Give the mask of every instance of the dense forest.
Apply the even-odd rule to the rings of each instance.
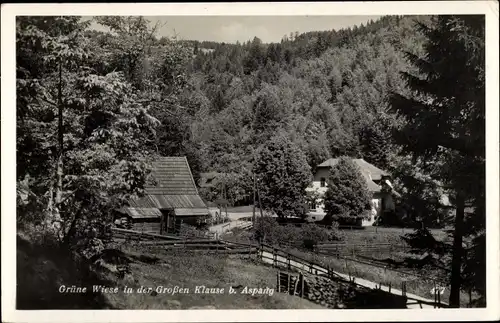
[[[285,35],[281,42],[265,44],[257,37],[248,42],[232,44],[177,40],[157,37],[157,28],[143,17],[95,17],[96,22],[108,28],[108,32],[93,30],[77,17],[18,17],[17,22],[17,133],[18,223],[47,226],[65,243],[88,234],[87,228],[105,223],[110,211],[124,203],[130,197],[141,193],[148,176],[148,161],[157,156],[187,156],[195,177],[204,172],[224,173],[224,191],[231,204],[246,203],[252,195],[253,173],[259,170],[271,172],[259,159],[272,154],[274,148],[266,146],[270,139],[286,149],[288,159],[293,159],[304,184],[314,167],[330,157],[347,156],[361,158],[393,174],[396,190],[401,193],[401,205],[409,219],[422,218],[430,224],[442,220],[440,198],[447,193],[456,212],[460,229],[467,228],[466,236],[484,237],[484,201],[484,137],[477,136],[484,128],[484,54],[484,22],[475,18],[441,18],[426,16],[388,16],[352,28]],[[474,272],[481,264],[481,249],[471,247],[469,255],[478,254],[464,270],[475,287],[484,293],[485,283]],[[424,107],[421,113],[405,109],[413,106]],[[460,261],[455,254],[454,266],[460,270]],[[434,111],[430,106],[450,107]],[[461,237],[453,247],[461,249]],[[473,209],[464,216],[464,208]]]

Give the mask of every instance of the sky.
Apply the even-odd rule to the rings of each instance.
[[[211,41],[231,43],[240,42],[245,42],[254,38],[255,36],[261,39],[264,43],[275,42],[279,42],[284,36],[297,31],[301,33],[312,31],[336,30],[347,27],[351,27],[355,25],[364,24],[371,19],[375,20],[381,16],[145,16],[153,25],[158,21],[162,26],[157,35],[162,36],[171,37],[175,35],[180,39],[188,40]],[[93,24],[92,28],[103,30],[101,25]]]

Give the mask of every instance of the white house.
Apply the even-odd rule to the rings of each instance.
[[[363,220],[361,224],[364,226],[371,226],[381,214],[383,210],[394,210],[395,206],[393,200],[393,194],[397,194],[392,189],[392,185],[390,181],[390,175],[386,172],[369,163],[362,159],[352,159],[359,169],[366,181],[369,191],[373,194],[371,216],[369,220]],[[339,160],[338,158],[331,158],[317,166],[311,185],[307,190],[311,194],[316,194],[317,198],[315,202],[310,202],[309,208],[308,221],[312,222],[322,220],[325,215],[323,197],[328,187],[328,179],[331,167],[337,164]]]

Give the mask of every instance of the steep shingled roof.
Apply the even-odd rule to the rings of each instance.
[[[363,175],[367,178],[371,178],[371,180],[377,181],[382,179],[382,176],[387,176],[390,174],[386,172],[367,162],[363,159],[351,159],[351,161],[355,163],[359,168]],[[317,166],[318,168],[325,167],[331,168],[337,164],[340,158],[331,158]]]
[[[141,198],[129,201],[129,206],[133,208],[183,209],[206,209],[208,214],[206,206],[199,195],[186,157],[161,157],[152,163],[152,175],[156,183],[153,185],[145,187],[145,196]]]
[[[152,171],[152,175],[157,183],[153,186],[148,186],[145,188],[148,195],[199,195],[186,157],[162,157],[152,163],[153,170]]]
[[[375,183],[374,181],[378,181],[382,179],[383,176],[389,176],[389,173],[386,172],[367,162],[363,159],[350,159],[356,165],[357,165],[361,173],[365,179],[368,187],[369,191],[374,192],[381,192],[381,186]],[[316,167],[319,168],[330,168],[336,165],[340,159],[338,158],[330,158]]]

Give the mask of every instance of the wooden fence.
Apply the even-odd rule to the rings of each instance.
[[[356,244],[338,243],[336,244],[319,244],[315,246],[315,251],[326,253],[337,256],[350,256],[354,257],[357,255],[365,255],[367,254],[372,255],[382,253],[405,252],[411,249],[403,243],[401,245],[397,245],[389,243],[371,243]]]
[[[384,285],[388,291],[393,293],[394,287],[391,283],[381,283],[375,284],[374,288],[356,283],[356,278],[348,271],[344,276],[336,272],[330,267],[321,265],[310,260],[304,259],[298,256],[274,247],[268,245],[262,244],[259,248],[257,257],[263,260],[266,259],[270,260],[272,266],[277,268],[284,267],[290,270],[295,269],[300,271],[307,270],[310,274],[325,276],[332,279],[339,279],[350,282],[356,285],[381,290]],[[441,303],[439,292],[436,287],[434,295],[434,302],[430,301],[425,301],[421,299],[412,298],[407,296],[407,281],[402,281],[400,287],[401,295],[409,298],[417,303],[431,305],[435,307],[447,307],[447,304]],[[349,261],[360,262],[356,259],[352,259],[344,258],[345,261]],[[410,272],[409,275],[413,275]]]
[[[114,242],[123,242],[121,243],[133,242],[143,246],[158,246],[166,249],[167,250],[177,250],[181,249],[185,252],[196,252],[226,254],[242,254],[253,255],[258,253],[258,246],[254,245],[229,243],[219,239],[214,239],[176,236],[164,235],[160,235],[119,228],[112,228],[113,238]]]
[[[304,298],[304,294],[305,290],[304,285],[304,277],[302,273],[297,274],[299,275],[294,275],[288,272],[284,272],[278,271],[277,276],[277,292],[282,293],[286,293],[290,295],[298,296]]]
[[[156,241],[163,240],[161,241],[168,240],[181,240],[182,238],[178,236],[172,235],[163,235],[151,233],[140,231],[125,229],[112,227],[111,230],[114,239],[120,239],[131,240],[142,241],[147,240]]]
[[[294,269],[300,272],[305,270],[312,274],[324,276],[334,279],[340,279],[355,283],[355,278],[350,271],[347,262],[351,262],[363,264],[384,269],[384,271],[391,271],[410,276],[429,280],[430,278],[390,268],[383,265],[350,257],[340,255],[340,252],[335,252],[336,256],[346,262],[346,269],[347,273],[341,274],[336,272],[330,267],[301,257],[276,247],[265,244],[254,244],[231,241],[226,241],[218,239],[184,239],[178,236],[170,236],[139,232],[125,229],[112,228],[113,238],[128,241],[132,240],[138,242],[142,245],[156,245],[164,247],[168,249],[177,249],[182,248],[187,251],[224,254],[239,254],[256,255],[258,259],[262,260],[267,259],[275,268],[284,267],[290,270]],[[445,307],[446,305],[441,303],[439,291],[434,295],[435,300],[434,305],[437,307]],[[402,296],[406,296],[407,282],[403,281],[401,285]],[[390,282],[385,284],[381,282],[378,285],[379,290],[382,285],[387,286],[390,293],[393,287]],[[331,246],[324,245],[326,251]],[[318,250],[317,254],[321,255],[323,253]],[[436,281],[435,286],[441,285]],[[421,300],[415,300],[418,302],[425,303]],[[340,247],[337,244],[335,248]],[[326,252],[325,255],[331,255]]]

